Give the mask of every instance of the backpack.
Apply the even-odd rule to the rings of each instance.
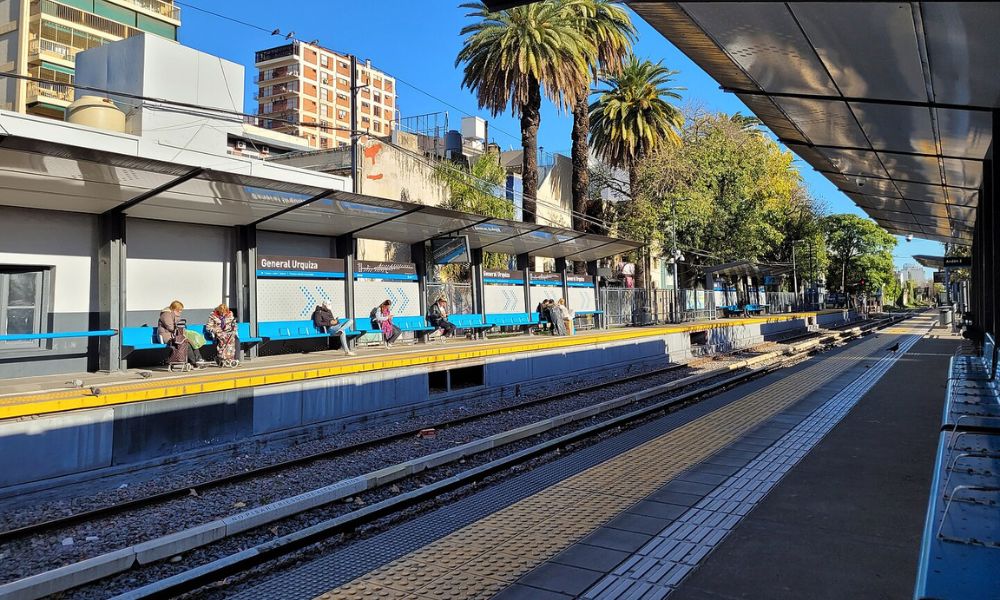
[[[377,318],[377,314],[381,308],[377,306],[371,310],[369,317],[370,317],[370,322],[372,327],[379,330],[380,326]]]

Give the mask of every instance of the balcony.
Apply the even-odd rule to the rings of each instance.
[[[180,25],[180,15],[181,11],[180,7],[174,5],[172,1],[156,0],[117,0],[119,3],[140,9],[171,20],[177,22],[176,24]]]
[[[28,82],[27,87],[27,104],[32,104],[42,102],[62,106],[68,106],[73,100],[73,94],[72,89],[64,85],[42,82]]]
[[[34,39],[29,42],[29,54],[32,58],[36,57],[61,60],[71,63],[75,63],[75,54],[77,50],[69,46],[48,40],[42,39]]]
[[[255,83],[269,82],[299,78],[300,72],[297,68],[292,68],[282,67],[282,68],[266,70],[255,75],[254,80]]]
[[[47,15],[96,30],[120,38],[125,38],[143,34],[142,30],[122,24],[106,18],[49,0],[32,0],[29,9],[29,15],[34,16],[40,14]]]

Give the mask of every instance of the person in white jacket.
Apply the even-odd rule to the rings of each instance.
[[[566,335],[575,335],[575,330],[573,324],[574,322],[575,314],[573,310],[568,306],[563,298],[560,298],[557,304],[557,308],[565,326]]]

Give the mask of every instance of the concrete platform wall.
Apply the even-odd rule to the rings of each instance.
[[[640,370],[685,360],[695,353],[691,332],[586,346],[498,356],[483,360],[441,364],[434,369],[411,367],[285,384],[120,405],[33,418],[0,422],[0,453],[9,467],[0,471],[0,488],[58,477],[132,465],[157,464],[184,452],[225,452],[244,442],[281,445],[321,437],[331,432],[426,413],[436,407],[477,398],[500,398],[523,394],[544,394],[580,385],[573,381],[620,373],[625,369]],[[776,323],[743,325],[711,329],[697,339],[723,350],[750,346],[781,331],[806,329],[806,319]],[[455,377],[459,368],[466,378],[471,370],[474,378],[481,377],[482,383],[456,389],[442,388],[440,382]]]

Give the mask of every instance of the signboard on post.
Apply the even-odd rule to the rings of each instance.
[[[333,258],[298,257],[267,255],[259,255],[257,259],[257,277],[270,278],[343,278],[345,266],[343,259]]]
[[[945,276],[945,271],[937,271],[933,273],[933,282],[942,284],[946,283]]]
[[[971,268],[971,257],[965,257],[953,256],[951,257],[944,257],[944,268]]]

